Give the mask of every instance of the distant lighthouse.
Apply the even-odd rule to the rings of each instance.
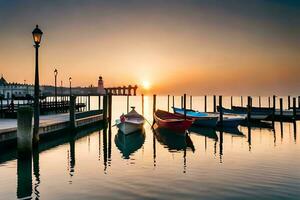
[[[104,95],[106,93],[104,88],[104,84],[103,81],[102,76],[99,76],[98,85],[98,93],[102,95]]]

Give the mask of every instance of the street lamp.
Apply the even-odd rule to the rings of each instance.
[[[38,132],[39,132],[39,92],[39,75],[38,56],[38,48],[40,47],[40,43],[42,38],[43,33],[39,28],[37,24],[36,27],[33,31],[32,33],[34,42],[35,52],[35,76],[34,95],[34,126],[33,130],[34,140],[37,141],[39,140]]]
[[[57,80],[58,70],[56,69],[54,70],[55,82],[55,110],[57,114]]]
[[[72,79],[73,78],[69,77],[69,83],[70,87],[69,85],[70,89],[70,97],[72,93],[71,88],[71,83]]]

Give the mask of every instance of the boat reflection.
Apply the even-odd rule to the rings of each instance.
[[[218,141],[218,137],[215,129],[211,128],[204,127],[192,126],[188,129],[192,133],[194,133],[207,137],[216,141]]]
[[[179,135],[169,131],[170,130],[159,128],[156,125],[153,129],[155,136],[158,142],[167,147],[169,151],[174,151],[187,150],[189,149],[193,151],[194,153],[195,149],[195,148],[191,139],[187,134],[183,135]]]
[[[122,157],[125,159],[130,159],[130,155],[131,155],[135,152],[142,147],[145,141],[145,130],[143,129],[142,131],[138,131],[131,134],[126,135],[124,134],[120,131],[115,135],[115,143],[117,147],[120,151],[122,153]]]
[[[239,137],[247,137],[237,128],[233,128],[229,127],[231,128],[227,127],[224,127],[217,130],[224,133],[231,134],[232,136]]]

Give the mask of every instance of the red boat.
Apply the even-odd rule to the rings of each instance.
[[[157,125],[161,128],[165,128],[177,133],[181,134],[185,134],[185,131],[192,125],[193,121],[193,120],[188,118],[186,119],[182,116],[165,111],[161,110],[157,110],[154,114],[154,118]]]

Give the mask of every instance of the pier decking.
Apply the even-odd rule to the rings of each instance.
[[[42,138],[44,135],[56,132],[65,130],[69,128],[70,118],[69,113],[65,113],[63,114],[57,114],[42,116],[40,118],[40,124],[39,133]],[[17,135],[17,120],[15,119],[0,119],[0,143],[3,144],[13,143],[16,139]],[[91,110],[93,111],[82,112],[76,113],[76,127],[80,128],[89,125],[97,123],[100,123],[103,119],[103,117],[102,110]]]

